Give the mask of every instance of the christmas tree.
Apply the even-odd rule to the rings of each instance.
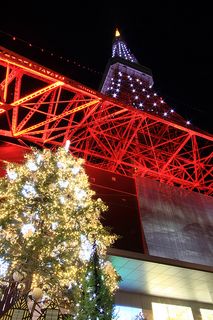
[[[68,144],[65,148],[61,147],[54,152],[32,148],[32,152],[26,154],[24,163],[20,164],[12,163],[6,163],[6,176],[0,180],[0,261],[8,266],[7,275],[15,275],[15,279],[23,280],[24,294],[38,287],[46,294],[46,298],[68,299],[66,292],[74,283],[81,284],[88,266],[94,243],[96,242],[99,256],[105,258],[108,247],[112,245],[117,237],[109,233],[100,222],[100,216],[108,209],[101,199],[95,199],[95,192],[91,190],[88,178],[83,167],[83,160],[74,158],[68,151]],[[118,278],[109,276],[106,285],[112,294],[117,286]]]
[[[110,320],[115,317],[114,303],[113,294],[117,288],[116,282],[117,284],[118,277],[113,268],[110,262],[100,257],[98,253],[98,247],[95,242],[93,249],[87,268],[84,272],[83,281],[80,286],[74,287],[72,291],[70,291],[74,293],[75,301],[74,312],[76,320],[88,320],[86,319],[95,320]]]

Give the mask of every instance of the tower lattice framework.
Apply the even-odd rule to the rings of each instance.
[[[211,195],[213,191],[212,148],[213,137],[206,133],[194,130],[181,123],[178,118],[167,118],[155,113],[135,108],[112,97],[107,96],[78,83],[4,48],[0,46],[0,130],[1,140],[7,140],[26,145],[36,145],[41,147],[54,148],[65,143],[68,138],[71,142],[70,150],[75,156],[84,158],[88,164],[127,176],[146,176],[165,183]]]

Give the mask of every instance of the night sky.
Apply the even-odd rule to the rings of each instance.
[[[194,126],[213,134],[212,125],[212,75],[213,71],[212,26],[212,10],[209,3],[203,1],[196,4],[191,1],[150,1],[130,1],[125,4],[121,1],[95,3],[91,1],[85,3],[81,1],[71,2],[60,1],[56,4],[52,1],[34,1],[24,5],[19,2],[15,4],[1,4],[0,35],[0,45],[12,50],[97,90],[110,55],[116,26],[120,30],[122,37],[132,52],[141,64],[152,69],[156,92],[173,108],[186,119],[191,121]],[[15,41],[9,35],[17,36]]]

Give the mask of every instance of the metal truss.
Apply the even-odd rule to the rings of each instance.
[[[85,159],[88,164],[114,172],[133,177],[138,176],[147,176],[162,182],[209,195],[213,195],[213,168],[212,164],[213,154],[212,149],[213,137],[205,133],[193,130],[178,123],[172,122],[158,116],[129,107],[112,98],[103,95],[97,92],[44,67],[39,65],[0,46],[0,136],[12,138],[21,143],[37,145],[40,147],[53,148],[64,144],[67,139],[71,141],[70,150],[74,155]]]

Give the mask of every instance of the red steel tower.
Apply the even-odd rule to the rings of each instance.
[[[117,29],[112,48],[112,56],[107,66],[99,91],[94,90],[0,46],[0,133],[1,137],[0,160],[19,160],[30,145],[55,149],[60,145],[64,145],[67,139],[71,141],[70,150],[74,155],[85,159],[92,182],[102,196],[108,197],[110,207],[114,208],[112,213],[118,227],[124,230],[122,235],[128,239],[125,245],[118,248],[127,250],[137,242],[135,229],[139,223],[143,248],[133,248],[132,252],[112,251],[112,260],[119,269],[123,278],[121,289],[128,292],[212,303],[213,297],[212,289],[207,287],[212,280],[212,219],[213,171],[213,136],[194,127],[173,110],[154,90],[151,70],[140,65],[123,40]],[[199,290],[199,276],[208,289]],[[181,273],[182,277],[175,280],[174,272]],[[132,221],[136,214],[139,218],[133,227]],[[14,146],[19,146],[19,154]],[[159,275],[164,276],[161,282]]]
[[[53,148],[64,143],[67,139],[71,140],[71,152],[77,156],[84,158],[88,164],[127,176],[146,176],[165,183],[211,195],[213,191],[212,150],[212,135],[194,129],[172,109],[153,90],[153,81],[151,71],[139,65],[117,33],[113,46],[113,57],[110,62],[109,69],[101,90],[103,94],[78,83],[4,48],[0,47],[1,100],[0,104],[1,120],[0,135],[24,144],[33,143],[40,146]]]

